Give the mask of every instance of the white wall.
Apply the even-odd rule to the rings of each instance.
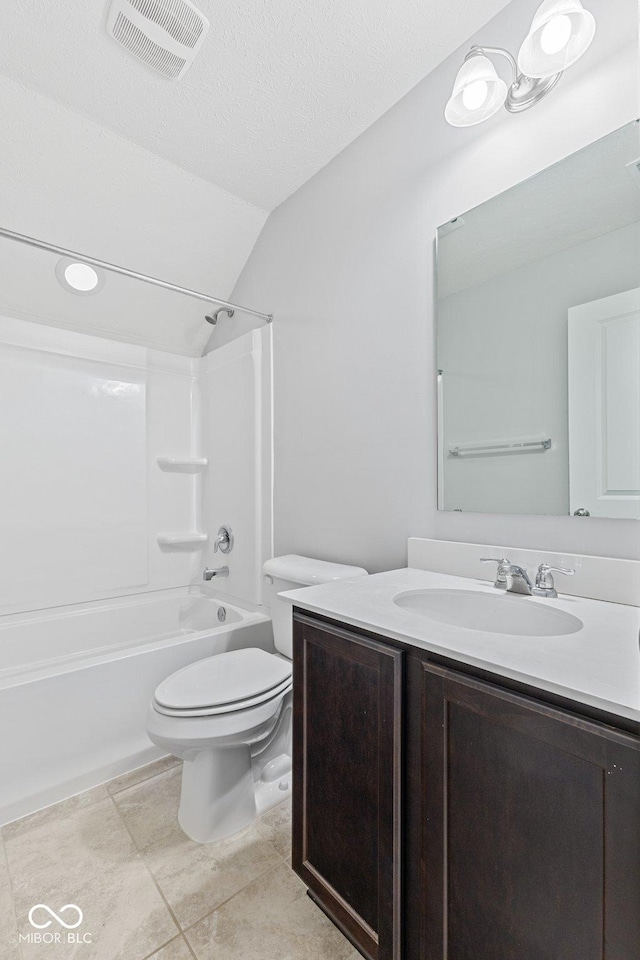
[[[0,75],[0,130],[12,132],[2,137],[2,175],[0,179],[0,226],[225,299],[228,297],[266,219],[267,213],[27,88]],[[208,305],[109,273],[104,289],[94,297],[77,297],[63,290],[53,275],[57,257],[0,238],[0,312],[192,356],[201,356],[211,328],[202,320]]]
[[[271,215],[233,293],[240,302],[267,302],[274,313],[276,553],[296,552],[361,564],[374,571],[405,564],[408,535],[635,558],[640,556],[638,525],[632,522],[436,512],[436,428],[433,279],[433,244],[437,226],[635,118],[640,112],[637,95],[637,7],[634,0],[589,0],[600,27],[592,50],[565,76],[550,98],[530,112],[514,118],[503,112],[481,127],[463,130],[448,127],[442,115],[465,45]],[[471,40],[517,49],[539,0],[516,0]],[[214,332],[213,346],[232,334],[227,324]],[[233,329],[236,334],[247,329],[248,322],[240,318]]]
[[[568,362],[568,308],[637,287],[640,281],[640,231],[636,223],[498,276],[440,300],[438,308],[438,367],[443,369],[444,475],[444,506],[450,510],[553,514],[566,515],[569,510]],[[549,451],[476,458],[446,456],[451,445],[545,436],[552,440]]]

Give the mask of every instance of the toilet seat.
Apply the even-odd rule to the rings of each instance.
[[[153,706],[159,713],[176,717],[204,717],[244,710],[285,694],[292,685],[292,666],[289,661],[258,648],[248,648],[216,655],[191,664],[173,674],[160,684],[155,692]]]
[[[179,717],[205,717],[241,711],[259,705],[286,693],[292,688],[292,680],[289,678],[273,689],[251,698],[223,705],[214,705],[207,707],[190,709],[186,708],[181,709],[165,707],[154,698],[153,706],[156,711],[168,716]]]

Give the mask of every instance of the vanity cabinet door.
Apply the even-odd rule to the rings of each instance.
[[[402,652],[391,646],[294,614],[294,717],[293,868],[309,888],[311,896],[365,956],[371,960],[400,960],[400,760]]]
[[[421,876],[421,889],[411,892],[411,904],[421,913],[420,960],[637,960],[640,956],[640,741],[634,737],[436,665],[412,661],[410,685],[422,701],[412,705],[421,715],[421,858],[415,875]]]

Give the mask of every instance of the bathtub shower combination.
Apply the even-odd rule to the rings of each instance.
[[[0,425],[6,469],[0,472],[3,544],[0,569],[0,824],[7,823],[133,770],[168,753],[150,740],[144,723],[157,686],[170,675],[196,661],[242,649],[273,650],[272,618],[262,599],[262,562],[271,555],[271,329],[253,330],[203,357],[189,358],[0,315]],[[233,530],[233,548],[220,560],[215,534],[224,523]],[[226,568],[227,576],[203,582],[204,568]]]

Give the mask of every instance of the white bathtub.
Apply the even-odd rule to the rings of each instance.
[[[266,616],[192,593],[175,591],[40,612],[0,617],[0,825],[132,770],[162,755],[146,737],[145,722],[147,706],[158,682],[180,667],[216,653],[251,646],[272,650],[271,620]],[[223,606],[227,617],[222,623],[217,615]]]

